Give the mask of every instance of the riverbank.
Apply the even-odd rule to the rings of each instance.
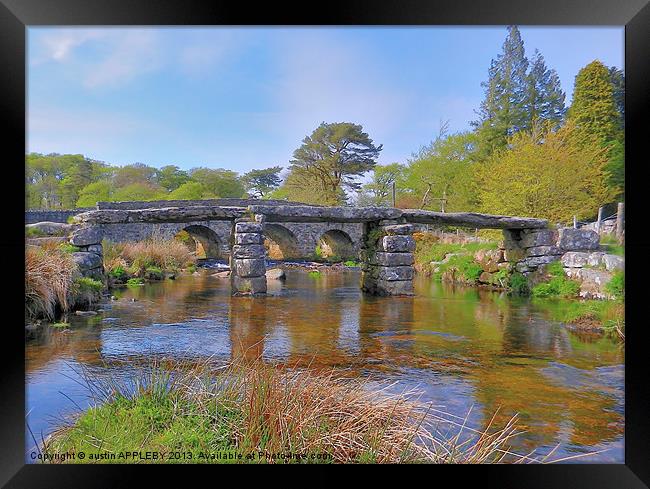
[[[538,270],[525,276],[514,268],[506,259],[502,244],[498,242],[449,233],[416,233],[415,267],[418,273],[438,281],[505,291],[511,294],[530,296],[539,303],[547,301],[548,308],[554,311],[553,319],[566,324],[570,328],[612,335],[624,340],[625,335],[624,296],[623,247],[612,245],[611,239],[604,238],[600,247],[604,250],[591,253],[567,253],[559,260],[540,266]]]
[[[93,463],[157,462],[166,463],[484,463],[537,461],[531,457],[516,455],[509,450],[509,440],[518,434],[514,417],[499,429],[489,425],[486,430],[461,438],[460,434],[444,436],[441,425],[450,428],[460,423],[417,401],[417,393],[390,394],[362,380],[348,378],[333,370],[319,372],[278,368],[256,361],[247,363],[232,363],[218,368],[206,362],[198,364],[156,363],[142,370],[135,381],[128,383],[100,380],[86,373],[83,379],[95,397],[97,405],[80,414],[72,424],[55,432],[41,448],[42,457],[54,462]],[[117,453],[156,453],[156,459],[117,458]],[[54,457],[56,453],[75,454],[70,458],[61,460]]]

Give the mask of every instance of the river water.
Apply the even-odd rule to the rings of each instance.
[[[554,449],[550,460],[581,454],[590,454],[573,462],[624,462],[624,346],[606,337],[580,335],[549,319],[549,306],[483,289],[454,287],[417,277],[414,297],[368,297],[359,290],[360,271],[349,270],[312,277],[303,270],[287,270],[287,281],[270,281],[266,298],[230,297],[229,280],[212,277],[210,273],[113,291],[118,300],[103,302],[98,317],[70,317],[70,330],[45,327],[38,337],[28,340],[26,348],[27,421],[33,435],[28,431],[26,460],[30,463],[34,445],[70,416],[91,403],[77,373],[82,367],[96,375],[128,375],[133,365],[156,357],[227,360],[242,355],[253,357],[261,355],[266,361],[311,368],[332,367],[347,369],[347,375],[364,376],[377,381],[394,383],[391,389],[398,392],[416,387],[421,393],[421,400],[450,415],[466,418],[469,426],[481,429],[497,411],[494,423],[500,427],[516,412],[520,429],[526,430],[513,441],[517,452],[543,455]]]

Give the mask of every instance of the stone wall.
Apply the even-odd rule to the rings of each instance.
[[[25,224],[31,224],[41,222],[50,222],[67,223],[68,218],[93,209],[94,208],[77,208],[79,209],[59,210],[29,210],[25,211]]]
[[[504,230],[504,258],[513,265],[515,270],[534,280],[536,272],[545,265],[558,261],[562,263],[566,275],[581,283],[580,296],[584,298],[607,298],[603,288],[611,279],[615,271],[624,269],[624,261],[622,257],[605,253],[599,243],[600,237],[595,231],[588,229],[563,228],[558,230],[546,229],[528,230]]]

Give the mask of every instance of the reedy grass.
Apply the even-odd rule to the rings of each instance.
[[[75,284],[75,276],[78,270],[77,266],[73,259],[71,254],[62,250],[55,244],[48,243],[41,247],[28,246],[26,250],[25,267],[25,309],[27,318],[34,318],[43,316],[49,319],[54,319],[58,303],[63,311],[69,310],[73,302],[72,294]]]
[[[243,363],[238,361],[219,367],[209,362],[157,362],[145,367],[128,380],[109,377],[99,379],[87,370],[80,371],[80,382],[88,389],[96,405],[56,432],[41,446],[44,453],[83,451],[89,453],[116,453],[123,451],[191,452],[195,456],[183,462],[199,462],[197,454],[208,449],[242,454],[279,453],[326,453],[330,459],[319,461],[343,463],[523,463],[546,461],[531,455],[517,455],[510,450],[510,440],[519,434],[515,416],[499,429],[493,426],[496,414],[483,430],[468,427],[468,419],[453,416],[421,403],[417,391],[407,391],[399,394],[389,393],[393,385],[371,386],[367,380],[346,378],[340,371],[290,370],[263,364],[260,360]],[[284,462],[261,457],[240,462]]]
[[[175,271],[195,264],[197,259],[185,244],[177,240],[171,239],[165,239],[155,236],[142,241],[115,243],[108,241],[103,241],[104,257],[104,265],[108,273],[114,270],[126,270],[133,276],[143,276],[148,268],[154,268],[164,271]]]

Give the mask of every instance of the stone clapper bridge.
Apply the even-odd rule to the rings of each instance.
[[[260,201],[247,205],[220,205],[200,201],[191,203],[173,202],[154,202],[97,203],[97,209],[78,214],[73,218],[77,225],[69,242],[84,252],[102,256],[102,240],[121,241],[138,241],[153,235],[172,237],[184,229],[202,244],[208,256],[230,256],[232,294],[263,294],[267,292],[265,234],[278,244],[288,259],[292,253],[312,255],[319,238],[336,254],[341,248],[361,260],[362,270],[361,290],[374,295],[413,295],[415,241],[411,234],[421,229],[419,225],[456,226],[474,229],[503,229],[505,258],[519,272],[529,274],[540,266],[560,259],[565,252],[592,250],[598,248],[598,235],[586,237],[585,231],[574,229],[552,230],[545,219],[502,216],[473,213],[443,213],[424,210],[377,207],[327,207]]]

